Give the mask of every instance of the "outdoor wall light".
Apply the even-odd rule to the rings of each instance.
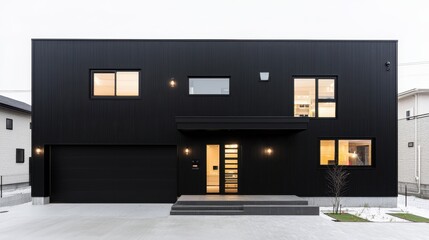
[[[175,88],[177,86],[177,82],[176,82],[175,78],[171,78],[169,82],[169,85],[171,88]]]
[[[185,155],[188,156],[189,155],[191,151],[189,147],[186,147],[184,150]]]
[[[385,63],[386,69],[386,71],[390,71],[390,67],[391,63],[392,62],[388,61]]]
[[[43,153],[43,149],[40,147],[36,147],[35,150],[36,155],[41,155]]]
[[[270,147],[266,147],[264,151],[265,154],[269,156],[273,154],[273,149]]]
[[[268,81],[269,79],[269,72],[260,72],[260,81]]]

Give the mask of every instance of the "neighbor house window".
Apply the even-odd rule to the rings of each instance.
[[[6,118],[6,129],[11,130],[13,130],[13,119]]]
[[[294,78],[294,117],[308,117],[331,118],[335,118],[336,116],[335,84],[336,78]]]
[[[92,76],[93,96],[98,97],[134,97],[139,96],[140,82],[139,71],[93,71]]]
[[[369,166],[373,165],[372,152],[372,139],[337,139],[335,140],[320,140],[320,165],[333,165],[335,164],[343,166]]]
[[[21,149],[17,148],[16,151],[16,163],[24,163],[24,149]]]
[[[189,94],[192,95],[229,95],[230,91],[229,90],[230,88],[229,84],[230,82],[230,78],[226,77],[190,77],[189,80]]]

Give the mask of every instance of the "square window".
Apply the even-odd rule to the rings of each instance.
[[[308,117],[331,118],[335,118],[336,116],[335,82],[337,78],[294,78],[294,117]]]
[[[318,84],[318,98],[321,99],[335,99],[335,79],[319,79]]]
[[[139,94],[139,72],[117,72],[116,75],[116,96],[138,96]]]
[[[93,96],[115,96],[115,73],[94,73],[93,80],[94,92]]]
[[[13,130],[13,119],[11,119],[7,118],[6,121],[6,129],[9,130]]]

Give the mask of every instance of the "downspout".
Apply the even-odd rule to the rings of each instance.
[[[419,144],[417,148],[418,156],[417,155],[418,159],[418,193],[416,194],[421,194],[421,147]]]
[[[420,152],[420,146],[418,143],[418,125],[417,121],[418,111],[418,93],[417,93],[413,96],[415,96],[414,111],[414,118],[413,116],[414,122],[414,131],[415,137],[414,138],[415,145],[414,143],[415,149],[415,181],[417,181],[417,187],[418,191],[413,193],[418,194],[422,193],[421,192],[421,170],[420,163],[421,165]]]

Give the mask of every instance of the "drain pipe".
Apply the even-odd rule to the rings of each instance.
[[[417,121],[418,111],[418,93],[417,93],[413,96],[415,96],[414,107],[413,116],[414,114],[413,120],[414,118],[414,132],[415,136],[414,136],[415,156],[415,180],[417,183],[417,192],[409,192],[415,194],[420,194],[421,192],[421,167],[420,150],[420,146],[418,143],[418,125]]]
[[[418,159],[418,194],[421,194],[421,147],[422,146],[418,145],[418,157],[417,155]]]

